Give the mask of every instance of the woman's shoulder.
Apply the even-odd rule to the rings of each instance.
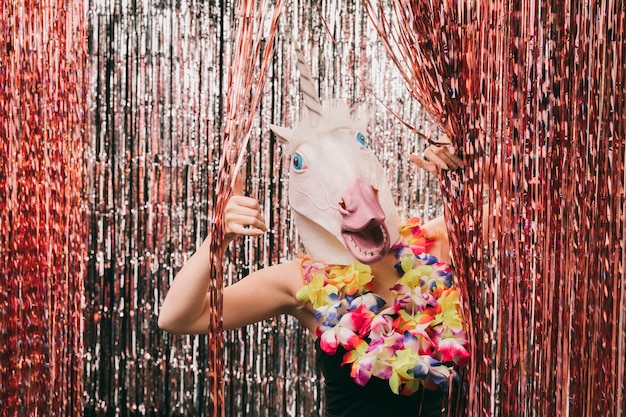
[[[276,289],[295,295],[299,289],[303,285],[302,274],[302,259],[294,259],[263,268],[250,274],[249,278],[257,282],[263,282],[270,285]]]
[[[315,321],[315,311],[310,303],[298,299],[297,294],[306,284],[305,272],[312,262],[305,256],[299,255],[296,259],[267,268],[280,283],[281,291],[288,294],[291,301],[286,313],[298,319],[311,333],[314,337],[317,324]]]
[[[446,222],[444,217],[440,216],[422,224],[421,227],[425,237],[431,241],[427,252],[440,260],[440,261],[448,263],[453,263],[450,254],[450,248]]]
[[[224,289],[224,328],[234,328],[253,323],[282,314],[291,314],[302,321],[305,309],[297,299],[296,294],[303,285],[300,260],[294,260],[267,267],[256,271]]]

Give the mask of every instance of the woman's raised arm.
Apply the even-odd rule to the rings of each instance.
[[[210,239],[206,238],[200,248],[186,263],[176,276],[161,307],[158,322],[159,327],[169,332],[177,334],[198,333],[206,333],[208,324],[209,310],[207,293],[209,288],[211,267]],[[262,235],[267,229],[263,221],[258,200],[240,195],[233,195],[228,202],[224,214],[225,246],[239,234],[253,236]]]

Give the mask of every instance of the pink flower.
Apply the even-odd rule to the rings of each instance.
[[[428,326],[427,323],[415,327],[414,329],[404,334],[404,346],[408,349],[412,350],[422,355],[426,355],[431,356],[436,350],[436,344],[427,332]]]
[[[442,362],[452,362],[460,366],[464,366],[469,362],[470,354],[466,349],[467,341],[463,339],[458,339],[453,337],[451,338],[447,338],[439,341],[439,348],[440,356],[439,360]]]
[[[361,305],[355,311],[344,314],[336,325],[332,327],[322,326],[318,327],[318,335],[321,338],[320,343],[322,350],[330,354],[334,354],[339,344],[348,350],[352,350],[362,341],[361,337],[369,332],[369,326],[374,315],[365,305]]]
[[[435,239],[428,238],[425,233],[421,228],[421,219],[417,217],[413,217],[407,221],[407,222],[400,230],[400,234],[416,256],[417,255],[429,251]]]
[[[399,308],[398,303],[392,307],[390,307],[382,311],[374,317],[371,323],[371,330],[370,337],[372,340],[384,337],[392,334],[396,331],[393,326],[394,320],[392,316],[396,314]]]
[[[352,363],[351,375],[359,385],[365,385],[369,380],[373,376],[384,379],[389,379],[392,374],[393,362],[396,354],[402,347],[402,336],[396,333],[389,337],[377,339],[368,345],[365,353],[352,354],[349,351],[344,357],[343,364]]]

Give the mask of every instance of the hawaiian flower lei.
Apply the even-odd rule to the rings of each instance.
[[[402,242],[394,246],[398,260],[396,268],[401,276],[391,289],[395,297],[393,305],[386,308],[384,299],[371,291],[374,277],[369,266],[359,263],[346,266],[332,265],[305,260],[303,266],[306,284],[296,295],[300,301],[311,302],[316,311],[316,320],[321,321],[317,331],[322,350],[329,354],[335,354],[339,344],[347,351],[342,364],[351,364],[351,377],[360,385],[365,385],[372,376],[388,380],[392,391],[397,394],[410,395],[423,386],[432,390],[441,384],[445,387],[450,375],[454,375],[453,364],[463,366],[469,359],[467,336],[464,330],[457,290],[454,285],[450,264],[438,262],[437,258],[426,253],[432,242],[419,226],[419,219],[413,217],[401,230]]]

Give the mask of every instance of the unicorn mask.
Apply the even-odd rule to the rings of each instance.
[[[308,114],[295,129],[272,125],[271,129],[283,143],[287,153],[291,155],[291,163],[289,181],[289,201],[301,240],[308,254],[312,259],[330,264],[349,264],[357,260],[368,265],[380,261],[399,238],[399,216],[382,166],[368,146],[364,134],[367,123],[366,119],[353,114],[345,102],[336,101],[322,107],[311,79],[310,73],[301,54],[298,50],[298,63],[301,74],[301,85]]]

